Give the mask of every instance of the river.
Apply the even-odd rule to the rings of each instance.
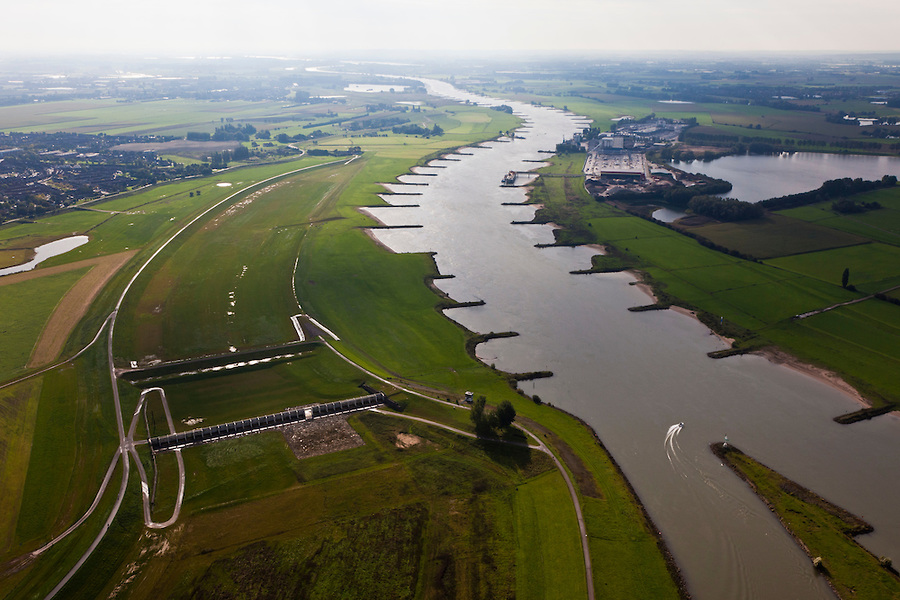
[[[397,252],[433,251],[440,271],[456,277],[435,282],[457,301],[485,300],[485,306],[449,310],[447,315],[475,332],[516,330],[521,336],[490,341],[478,347],[479,358],[509,372],[553,370],[555,377],[522,383],[525,391],[581,417],[595,429],[628,477],[672,550],[695,599],[832,598],[832,593],[806,557],[758,498],[710,453],[708,444],[724,439],[827,498],[870,520],[877,532],[862,539],[876,554],[900,557],[900,521],[895,503],[900,496],[900,482],[893,476],[895,457],[900,455],[900,419],[890,416],[851,426],[836,425],[831,417],[859,408],[853,399],[820,381],[752,355],[713,361],[706,353],[726,346],[695,320],[673,311],[629,312],[626,308],[650,301],[628,274],[570,275],[569,271],[590,266],[591,248],[535,248],[535,244],[553,241],[550,226],[510,224],[533,216],[533,207],[503,205],[525,200],[524,189],[499,187],[500,179],[509,169],[527,170],[561,139],[584,126],[583,120],[560,111],[503,100],[527,120],[518,140],[468,149],[421,170],[438,176],[406,175],[400,180],[428,186],[387,185],[390,191],[422,193],[414,198],[419,208],[387,207],[369,210],[387,225],[420,224],[422,229],[374,230],[379,240]],[[486,98],[465,94],[442,82],[427,81],[430,93],[485,104]],[[408,205],[410,197],[384,195],[385,201]]]

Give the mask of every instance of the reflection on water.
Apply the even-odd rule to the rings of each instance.
[[[529,121],[528,139],[469,149],[455,161],[440,161],[436,177],[403,177],[404,182],[428,182],[428,186],[387,186],[394,191],[422,193],[417,196],[388,196],[394,204],[419,204],[419,208],[372,208],[379,219],[390,225],[419,224],[421,229],[375,230],[379,240],[399,252],[434,251],[440,272],[456,277],[436,281],[443,290],[459,301],[484,300],[485,306],[452,310],[447,314],[472,331],[518,331],[519,337],[493,340],[478,347],[478,356],[501,369],[514,372],[552,370],[555,377],[522,383],[523,389],[581,417],[594,428],[623,469],[670,546],[695,598],[832,598],[832,593],[812,568],[809,560],[752,492],[711,454],[709,444],[728,436],[731,443],[838,504],[866,517],[878,531],[864,540],[878,554],[900,557],[900,522],[894,503],[900,494],[892,457],[900,456],[900,420],[891,417],[852,427],[836,425],[832,416],[858,408],[852,399],[819,381],[752,355],[713,361],[706,353],[726,346],[693,318],[670,311],[630,313],[626,308],[649,302],[630,274],[570,275],[570,270],[587,268],[593,250],[586,248],[535,248],[554,239],[550,227],[509,223],[527,219],[533,208],[502,204],[525,200],[525,190],[498,186],[504,172],[531,168],[541,153],[578,128],[573,118],[559,111],[503,101]],[[461,94],[445,83],[427,82],[432,93],[484,103],[486,98]]]
[[[63,254],[82,245],[86,244],[89,240],[88,236],[83,235],[79,235],[54,241],[35,248],[35,256],[32,260],[22,264],[0,269],[0,276],[28,271],[33,269],[40,263],[52,257]]]
[[[820,187],[823,181],[848,177],[869,180],[879,180],[885,175],[900,175],[900,158],[879,156],[825,154],[799,152],[771,155],[743,155],[727,156],[711,161],[672,162],[676,168],[693,173],[700,173],[731,182],[734,188],[723,197],[735,198],[748,202],[757,202],[765,199],[809,191]]]
[[[671,223],[687,215],[685,212],[666,208],[661,208],[654,211],[651,216],[655,219],[667,223]]]

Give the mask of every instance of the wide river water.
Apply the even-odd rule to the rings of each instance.
[[[400,180],[428,186],[388,185],[388,190],[420,196],[383,196],[390,204],[420,204],[417,208],[385,207],[369,211],[387,225],[421,224],[421,229],[376,229],[378,239],[397,252],[434,251],[440,272],[456,276],[437,283],[458,301],[485,300],[485,306],[449,310],[446,314],[474,332],[517,330],[519,337],[494,340],[478,347],[479,358],[509,372],[553,370],[553,378],[522,383],[525,391],[581,417],[595,429],[633,485],[683,570],[690,591],[696,599],[781,599],[832,598],[832,593],[802,552],[758,498],[709,452],[709,444],[724,439],[779,471],[871,522],[877,532],[860,539],[878,555],[900,557],[900,478],[893,476],[900,451],[900,419],[892,415],[850,426],[836,425],[833,416],[860,408],[852,398],[818,380],[753,355],[713,361],[705,353],[727,346],[692,318],[672,311],[631,313],[626,308],[650,302],[629,274],[573,275],[568,271],[589,267],[591,248],[535,248],[535,244],[553,241],[550,226],[510,224],[533,217],[533,207],[503,205],[526,200],[524,189],[499,187],[506,171],[529,169],[562,139],[586,125],[583,119],[555,110],[504,101],[527,121],[514,142],[492,142],[436,161],[421,170],[438,176],[406,175]],[[480,103],[501,103],[461,92],[443,82],[427,81],[430,93]]]

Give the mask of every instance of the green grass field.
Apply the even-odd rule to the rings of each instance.
[[[181,424],[181,420],[201,418],[208,424],[216,424],[280,411],[292,407],[365,395],[358,385],[364,381],[374,382],[323,346],[304,357],[288,362],[261,365],[257,367],[224,371],[195,377],[180,378],[152,383],[164,387],[172,415],[178,430],[186,430],[194,428]],[[164,427],[163,416],[159,409],[154,409],[155,419]]]
[[[0,357],[0,381],[5,381],[24,371],[36,343],[47,321],[61,299],[76,282],[87,272],[89,268],[84,268],[7,285],[0,286],[0,335],[3,339],[4,350]]]
[[[662,301],[701,310],[710,326],[720,327],[723,334],[738,338],[737,347],[775,344],[811,363],[836,371],[876,404],[900,401],[900,387],[892,374],[898,372],[896,331],[900,328],[900,307],[885,302],[869,301],[799,321],[790,320],[796,315],[850,301],[900,284],[898,245],[869,240],[893,233],[891,213],[900,196],[898,189],[878,194],[885,208],[863,214],[866,218],[886,210],[885,225],[876,236],[863,237],[871,227],[860,227],[854,215],[839,217],[821,205],[792,210],[764,222],[716,225],[693,229],[728,247],[759,254],[769,248],[773,255],[789,252],[802,252],[754,263],[709,249],[678,232],[606,206],[601,215],[596,208],[560,188],[547,185],[536,187],[533,196],[544,204],[554,220],[593,242],[612,246],[611,258],[601,257],[594,262],[599,266],[609,263],[644,271]],[[555,157],[552,170],[565,173],[581,163],[581,156]],[[858,292],[841,287],[843,269],[850,269],[850,282]],[[853,226],[832,227],[834,219]]]
[[[878,202],[883,208],[858,214],[840,215],[831,209],[831,203],[827,202],[783,211],[780,214],[856,235],[887,244],[900,245],[900,188],[878,190],[854,197],[857,202]]]
[[[733,223],[721,223],[689,228],[692,232],[702,236],[721,246],[736,250],[744,254],[761,259],[826,250],[840,247],[856,245],[866,242],[868,238],[832,228],[825,223],[811,223],[775,214],[756,221]]]
[[[900,270],[896,269],[900,262],[900,247],[876,243],[775,259],[766,262],[779,268],[802,274],[831,284],[840,285],[844,269],[850,269],[849,282],[857,287],[861,292],[874,293],[900,284]]]
[[[367,445],[298,462],[276,432],[186,450],[187,488],[183,514],[175,529],[142,533],[139,491],[134,475],[113,531],[64,592],[68,597],[108,595],[132,574],[128,596],[185,595],[234,583],[234,576],[261,587],[273,578],[327,597],[345,579],[341,561],[360,566],[359,586],[369,587],[372,564],[396,564],[396,574],[377,593],[389,597],[510,597],[535,583],[534,565],[564,565],[545,574],[544,588],[526,592],[578,598],[584,591],[584,572],[570,498],[547,456],[529,450],[464,439],[426,426],[372,414],[350,420]],[[595,562],[592,576],[616,597],[678,597],[679,592],[656,546],[656,539],[617,469],[586,427],[569,416],[516,394],[504,377],[472,359],[465,351],[466,333],[435,309],[440,298],[424,284],[435,268],[430,255],[394,255],[375,245],[360,228],[372,223],[356,207],[378,202],[381,185],[437,151],[490,138],[518,121],[502,112],[456,106],[422,113],[447,129],[443,137],[332,138],[337,146],[358,141],[368,153],[348,166],[322,167],[285,180],[260,194],[242,194],[208,215],[162,252],[132,289],[115,325],[115,347],[118,364],[152,355],[171,358],[294,339],[288,316],[298,312],[292,289],[295,284],[300,306],[341,336],[340,351],[389,378],[439,390],[440,397],[458,398],[463,389],[478,389],[494,404],[510,399],[520,414],[541,422],[554,434],[549,439],[577,478]],[[44,376],[41,385],[11,389],[2,416],[13,448],[34,440],[27,471],[15,460],[3,469],[17,478],[6,486],[20,491],[22,511],[6,514],[9,559],[37,544],[74,519],[93,496],[116,445],[103,343],[71,366]],[[56,264],[138,247],[138,255],[110,283],[70,340],[69,350],[91,339],[138,265],[194,215],[246,185],[316,161],[307,158],[274,165],[228,170],[207,179],[173,183],[92,205],[108,212],[70,211],[35,222],[0,228],[0,240],[9,247],[86,231],[92,241]],[[322,347],[305,357],[259,369],[163,382],[176,421],[200,416],[210,423],[242,418],[307,403],[363,394],[357,385],[368,378]],[[0,586],[0,592],[41,596],[58,580],[97,530],[97,518],[77,534]],[[407,411],[471,430],[467,411],[400,394]],[[168,456],[160,459],[156,517],[167,518],[174,503],[175,464]],[[316,582],[278,579],[305,565],[323,573]],[[147,405],[152,432],[161,432],[162,415],[157,397]],[[123,384],[123,414],[129,418],[140,390]],[[406,530],[382,550],[371,543],[393,529]],[[399,432],[419,437],[420,443],[404,449],[395,444]],[[107,493],[100,506],[108,510],[113,494]],[[563,183],[564,193],[579,195],[578,189]],[[594,204],[596,218],[609,213]]]

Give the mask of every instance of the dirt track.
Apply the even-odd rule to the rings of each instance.
[[[117,254],[93,258],[62,265],[10,275],[0,278],[0,286],[8,285],[37,278],[87,267],[92,267],[61,299],[44,328],[33,350],[28,368],[41,366],[49,363],[60,353],[65,342],[75,325],[84,315],[91,303],[110,278],[134,255],[136,251],[130,251]]]

